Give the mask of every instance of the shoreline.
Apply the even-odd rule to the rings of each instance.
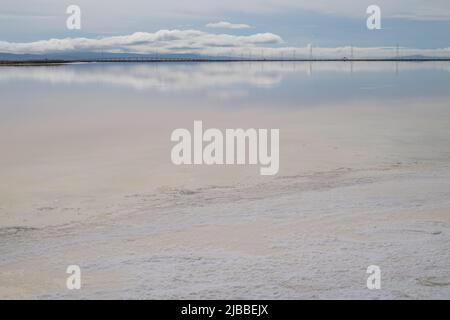
[[[168,59],[136,58],[130,59],[127,58],[123,59],[94,59],[60,60],[55,59],[49,60],[8,60],[0,61],[0,66],[34,66],[57,65],[88,63],[155,63],[192,62],[449,62],[450,58],[411,59],[382,58],[380,59],[336,59],[338,58],[332,59],[200,59],[188,59],[184,58],[176,59]]]

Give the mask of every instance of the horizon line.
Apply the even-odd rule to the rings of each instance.
[[[42,59],[20,60],[0,60],[0,66],[29,65],[40,65],[63,64],[90,63],[132,63],[177,62],[450,62],[450,58],[431,58],[427,57],[423,58],[400,58],[311,58],[288,58],[284,59],[276,58],[257,58],[253,59],[243,58],[226,58],[222,59],[218,58],[113,58],[91,59]]]

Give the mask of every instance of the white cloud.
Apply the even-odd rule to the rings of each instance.
[[[37,54],[80,51],[115,52],[152,53],[156,52],[163,53],[205,53],[209,50],[213,51],[217,49],[224,48],[228,51],[234,48],[241,48],[279,44],[284,41],[277,35],[270,33],[259,33],[251,35],[241,36],[226,34],[214,34],[196,30],[161,30],[154,33],[138,32],[128,35],[122,36],[106,37],[98,39],[80,38],[51,39],[25,43],[17,43],[0,41],[0,52],[7,53],[35,53]]]
[[[134,53],[147,54],[198,54],[202,55],[262,58],[308,58],[312,49],[313,58],[342,58],[351,56],[351,46],[329,48],[323,47],[312,47],[308,45],[304,47],[281,46],[284,42],[280,36],[272,33],[259,33],[251,35],[240,36],[228,34],[216,34],[195,30],[161,30],[153,33],[137,32],[129,35],[108,37],[95,39],[85,38],[74,38],[54,39],[20,43],[0,41],[0,53],[27,54],[38,54],[84,52]],[[396,47],[353,47],[354,58],[383,58],[396,56]],[[432,57],[450,57],[450,48],[426,49],[400,48],[400,56],[409,56],[420,55]]]
[[[206,27],[211,28],[215,28],[234,29],[245,29],[250,28],[252,27],[246,24],[237,24],[224,21],[220,21],[220,22],[206,24]]]

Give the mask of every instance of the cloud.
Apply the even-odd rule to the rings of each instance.
[[[384,27],[391,26],[389,32],[374,32],[377,36],[373,38],[377,44],[392,43],[392,34],[396,32],[406,41],[398,40],[403,43],[416,43],[417,46],[426,47],[438,45],[446,46],[449,33],[447,26],[450,19],[450,0],[381,0],[373,1],[337,0],[333,1],[325,0],[232,0],[222,1],[200,0],[185,0],[181,1],[171,0],[109,0],[106,6],[104,1],[77,0],[76,4],[82,9],[82,31],[66,30],[66,8],[71,2],[60,1],[56,6],[54,0],[2,0],[0,18],[0,40],[19,42],[57,37],[73,37],[82,35],[97,36],[129,34],[141,30],[158,30],[164,28],[188,29],[200,26],[229,23],[228,27],[242,23],[255,28],[242,30],[256,30],[257,22],[265,21],[266,30],[276,30],[284,37],[293,41],[312,41],[337,45],[343,45],[344,38],[355,44],[365,43],[362,32],[365,24],[367,6],[374,3],[380,6]],[[223,32],[237,29],[215,28],[201,29],[206,31]],[[429,37],[417,37],[420,32],[433,35]],[[306,29],[306,25],[316,25],[314,30]]]
[[[380,7],[383,18],[389,18],[420,21],[444,21],[450,19],[450,5],[448,0],[384,0],[370,1],[338,0],[332,1],[326,0],[275,0],[278,5],[278,9],[274,7],[272,1],[268,1],[267,5],[271,5],[271,10],[285,12],[289,10],[301,10],[315,12],[321,14],[357,19],[363,19],[367,17],[366,12],[367,7],[374,4]]]
[[[209,0],[135,0],[109,0],[107,7],[103,1],[77,0],[77,5],[90,14],[94,20],[101,20],[103,24],[107,19],[112,24],[116,23],[118,18],[137,19],[150,19],[154,20],[161,16],[165,19],[181,15],[195,17],[212,15],[216,16],[225,12],[229,15],[237,13],[270,14],[290,13],[294,10],[303,10],[317,12],[323,14],[356,18],[365,17],[365,9],[372,4],[380,5],[384,17],[403,16],[412,19],[442,20],[450,17],[450,5],[448,0],[381,0],[373,1],[337,0],[333,1],[327,0],[244,0],[213,1]],[[65,6],[55,5],[55,0],[2,0],[2,13],[16,13],[22,15],[26,13],[37,14],[46,14],[57,15],[61,13],[70,2],[64,1]]]
[[[161,30],[153,33],[143,32],[137,32],[129,35],[106,37],[94,39],[88,38],[74,38],[54,39],[20,43],[0,41],[0,52],[15,54],[40,54],[85,52],[126,53],[134,53],[150,55],[155,54],[191,54],[215,56],[224,56],[252,58],[309,58],[311,54],[315,58],[350,58],[352,50],[354,58],[388,58],[397,56],[397,47],[352,47],[348,46],[338,47],[313,47],[309,45],[303,47],[281,46],[285,43],[280,36],[272,33],[260,33],[242,36],[227,34],[216,34],[195,30]],[[414,56],[419,55],[433,57],[450,57],[450,48],[427,49],[405,48],[399,48],[399,56]]]
[[[210,23],[206,24],[206,27],[211,28],[215,28],[234,29],[247,29],[252,27],[246,24],[236,24],[224,21],[219,21],[221,22],[214,23]]]
[[[77,38],[53,39],[22,43],[0,41],[0,52],[7,53],[28,54],[38,54],[85,51],[123,53],[197,53],[201,54],[217,50],[216,51],[220,52],[220,48],[224,48],[228,51],[234,48],[244,48],[279,44],[283,42],[281,37],[272,33],[259,33],[251,35],[239,36],[227,34],[214,34],[196,30],[161,30],[154,33],[137,32],[130,35],[98,38],[100,39]]]

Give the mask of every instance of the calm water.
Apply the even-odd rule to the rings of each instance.
[[[163,100],[175,102],[182,98],[187,106],[201,102],[207,102],[213,106],[236,106],[240,108],[244,105],[274,105],[278,107],[310,107],[318,104],[377,98],[384,99],[409,97],[432,98],[447,98],[450,79],[450,62],[405,63],[384,62],[362,63],[342,63],[328,62],[314,63],[274,62],[258,63],[235,63],[202,63],[102,64],[85,64],[42,67],[1,67],[0,78],[2,100],[1,113],[2,119],[20,112],[17,108],[17,101],[21,101],[24,108],[30,105],[28,98],[35,96],[34,105],[38,104],[40,97],[45,96],[44,102],[52,102],[59,99],[68,100],[81,94],[87,98],[101,97],[106,101],[126,101],[132,96],[137,103],[124,103],[123,107],[129,108],[139,103],[139,99],[150,99],[148,107],[155,107],[156,102]],[[81,104],[87,103],[79,96]],[[14,108],[6,102],[15,103]],[[63,108],[60,101],[57,108]],[[174,104],[175,108],[181,106]]]
[[[323,62],[319,63],[256,63],[226,63],[80,64],[42,67],[1,67],[0,72],[0,147],[4,154],[0,162],[0,177],[11,184],[2,183],[1,189],[7,194],[18,194],[27,190],[39,199],[44,195],[36,184],[41,178],[49,182],[48,188],[73,193],[78,187],[96,192],[113,193],[114,186],[122,192],[129,191],[124,184],[135,187],[180,184],[228,183],[228,179],[234,182],[241,176],[258,179],[253,168],[236,168],[234,175],[219,167],[200,174],[196,171],[180,173],[169,161],[171,144],[169,138],[175,128],[191,128],[194,120],[203,120],[206,127],[225,128],[279,128],[281,132],[281,176],[323,169],[376,166],[398,162],[409,163],[420,161],[447,161],[450,148],[450,64],[445,62],[415,63],[382,62],[378,63]],[[73,177],[73,181],[59,181],[62,172]]]
[[[45,165],[68,165],[60,170],[78,170],[89,162],[131,165],[139,158],[149,174],[156,172],[159,165],[173,171],[168,160],[171,145],[168,137],[175,128],[192,128],[193,120],[204,120],[205,126],[220,128],[281,128],[281,156],[284,160],[285,175],[308,169],[314,157],[326,168],[343,165],[356,154],[362,155],[360,162],[369,161],[376,163],[427,160],[445,160],[449,152],[450,78],[450,64],[446,62],[414,63],[379,62],[375,63],[326,62],[316,63],[271,62],[261,63],[225,63],[81,64],[43,67],[1,67],[0,72],[0,147],[5,154],[0,161],[0,174],[8,175],[15,170],[37,170],[36,163],[42,163],[42,172],[50,171]],[[301,149],[312,144],[335,149]],[[342,160],[332,164],[329,157]],[[187,180],[195,182],[198,176],[192,176]],[[297,160],[303,164],[292,165]]]

